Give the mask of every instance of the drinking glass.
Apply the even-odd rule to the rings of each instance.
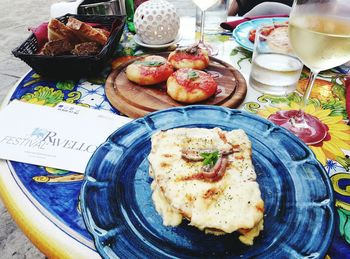
[[[350,11],[349,0],[294,0],[289,20],[289,37],[293,50],[299,58],[311,71],[309,77],[308,84],[303,96],[299,111],[282,111],[270,118],[274,122],[285,127],[302,139],[305,143],[310,144],[320,143],[327,135],[327,130],[323,124],[315,117],[304,112],[306,106],[316,77],[320,71],[326,70],[340,65],[350,60]]]
[[[267,94],[281,96],[285,96],[295,91],[303,66],[300,60],[296,57],[291,48],[288,37],[288,24],[284,23],[283,24],[263,25],[257,29],[254,44],[254,48],[252,60],[252,66],[249,78],[249,85],[258,91]]]
[[[228,12],[228,10],[230,2],[229,0],[219,0],[212,6],[206,10],[205,15],[205,19],[204,34],[216,34],[221,33],[225,30],[220,26],[221,23],[227,20]],[[196,10],[196,31],[200,32],[201,24],[201,9],[197,7]]]
[[[203,49],[207,50],[209,55],[216,55],[218,51],[215,48],[204,42],[204,33],[205,15],[205,11],[209,8],[216,4],[219,0],[192,0],[197,6],[201,11],[200,34],[200,39],[198,43],[196,44],[202,49]]]

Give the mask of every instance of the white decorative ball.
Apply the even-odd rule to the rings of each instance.
[[[157,45],[169,43],[175,39],[178,33],[180,22],[180,20],[175,7],[170,3],[164,0],[150,0],[140,5],[136,10],[134,16],[134,21],[136,32],[137,34],[144,43],[152,45]]]

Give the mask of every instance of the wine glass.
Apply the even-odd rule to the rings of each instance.
[[[201,11],[200,34],[200,38],[198,43],[196,43],[196,44],[199,48],[207,50],[209,55],[215,55],[217,54],[218,50],[208,44],[207,45],[204,41],[204,35],[205,15],[205,11],[217,3],[220,0],[192,0],[197,6]]]
[[[350,8],[348,0],[294,0],[289,20],[289,38],[293,49],[296,55],[310,70],[308,84],[303,96],[299,111],[282,111],[269,117],[270,120],[288,129],[300,138],[307,144],[313,144],[320,143],[327,135],[327,129],[325,125],[315,117],[304,112],[315,80],[319,72],[325,70],[338,66],[345,63],[350,60]]]

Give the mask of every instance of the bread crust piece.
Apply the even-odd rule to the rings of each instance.
[[[172,64],[175,69],[186,68],[190,68],[195,69],[202,70],[208,67],[209,63],[209,59],[208,52],[205,50],[195,47],[191,47],[193,48],[182,49],[176,50],[170,53],[168,57],[169,62]]]
[[[42,49],[40,53],[40,54],[45,55],[52,56],[56,56],[61,55],[70,54],[70,53],[74,47],[70,42],[64,39],[59,39],[61,40],[55,40],[47,42]]]
[[[80,38],[76,35],[75,31],[68,27],[57,19],[51,19],[48,25],[48,39],[49,41],[60,40],[66,40],[72,45],[74,45],[81,42]]]
[[[80,39],[82,42],[91,41],[96,42],[102,45],[105,45],[108,39],[107,33],[103,31],[100,30],[102,29],[96,29],[91,26],[90,25],[72,17],[69,17],[68,21],[66,25],[72,30],[73,30]]]
[[[140,85],[144,85],[144,86],[157,84],[166,81],[173,72],[173,68],[169,62],[164,58],[160,56],[155,55],[151,55],[140,59],[129,65],[126,69],[126,75],[129,80],[136,83]]]
[[[101,50],[101,45],[95,42],[82,42],[84,43],[76,44],[75,46],[71,53],[74,55],[80,56],[97,55]]]
[[[217,89],[217,84],[213,78],[208,74],[202,71],[191,69],[179,69],[168,78],[167,83],[167,92],[170,97],[177,101],[187,103],[194,103],[202,101],[207,99],[216,93]],[[191,77],[191,73],[196,76]]]

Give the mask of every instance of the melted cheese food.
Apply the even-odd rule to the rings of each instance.
[[[208,233],[218,235],[230,233],[237,231],[241,234],[240,241],[248,245],[252,245],[255,238],[263,228],[263,221],[264,205],[251,159],[251,143],[243,130],[224,131],[218,128],[211,129],[197,128],[180,128],[159,132],[152,136],[152,149],[148,158],[150,163],[150,175],[153,179],[151,187],[153,191],[152,198],[157,212],[162,216],[164,226],[178,226],[184,218],[188,220],[189,224]],[[201,158],[205,154],[219,155],[214,165],[208,169]]]

